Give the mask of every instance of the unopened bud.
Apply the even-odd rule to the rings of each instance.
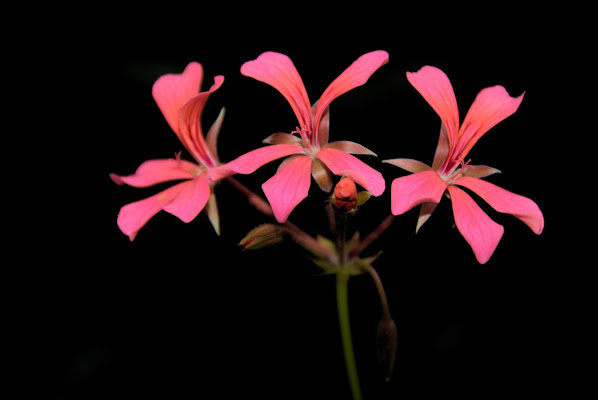
[[[397,347],[397,342],[398,338],[396,325],[390,317],[383,317],[378,324],[377,331],[377,356],[383,374],[386,381],[390,380],[395,362]]]
[[[338,209],[347,212],[352,210],[356,208],[357,198],[357,189],[355,183],[351,179],[347,177],[343,177],[336,185],[334,191],[334,203]]]
[[[270,224],[264,224],[255,228],[248,233],[245,238],[242,239],[239,245],[243,246],[244,250],[255,250],[270,247],[280,243],[283,239],[283,231],[279,226]]]

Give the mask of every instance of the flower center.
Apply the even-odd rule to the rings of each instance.
[[[180,151],[175,153],[175,157],[178,163],[180,168],[186,171],[195,176],[199,176],[202,172],[206,172],[207,168],[202,165],[197,165],[190,163],[184,163],[181,157],[182,151]],[[193,166],[191,167],[188,165],[192,164]]]
[[[301,138],[306,148],[308,149],[313,145],[312,140],[312,130],[306,125],[305,124],[302,128],[296,127],[296,130],[292,131],[290,135],[297,133]]]
[[[461,157],[460,156],[457,160],[457,164],[453,170],[452,172],[449,172],[445,174],[441,174],[441,176],[445,182],[451,184],[462,176],[462,171],[468,166],[471,161],[471,159],[470,159],[466,161]]]

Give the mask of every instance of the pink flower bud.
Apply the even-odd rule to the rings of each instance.
[[[347,177],[343,177],[336,185],[334,191],[334,200],[337,208],[343,210],[347,212],[356,208],[357,196],[357,189],[355,183],[351,179]]]

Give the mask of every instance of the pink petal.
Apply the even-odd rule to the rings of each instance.
[[[274,52],[264,52],[257,59],[244,63],[241,68],[241,73],[246,76],[250,77],[268,84],[274,87],[285,97],[290,104],[299,122],[301,128],[307,126],[312,130],[311,121],[311,106],[308,96],[301,78],[290,58],[285,55]]]
[[[152,94],[164,117],[175,133],[179,134],[178,121],[178,113],[180,108],[192,97],[198,93],[200,88],[203,77],[203,69],[200,63],[194,62],[190,62],[187,66],[182,74],[167,74],[162,76],[157,79],[152,88]]]
[[[209,97],[214,91],[218,90],[224,81],[224,76],[215,76],[214,83],[211,88],[207,91],[196,94],[185,103],[180,109],[178,115],[178,121],[179,131],[177,135],[181,141],[197,161],[209,168],[216,166],[217,164],[216,158],[207,147],[203,134],[201,123],[201,118],[204,107]]]
[[[450,193],[455,221],[456,225],[460,232],[471,247],[479,263],[484,264],[488,261],[495,250],[504,232],[504,228],[492,220],[488,216],[475,202],[467,193],[455,186],[449,186],[448,189]]]
[[[117,223],[122,232],[126,235],[133,241],[141,228],[156,214],[161,210],[164,205],[172,201],[180,192],[183,189],[186,182],[182,182],[148,198],[123,206],[120,211],[117,219]]]
[[[210,189],[206,174],[202,173],[195,179],[184,182],[182,189],[170,203],[164,205],[162,209],[176,216],[186,223],[192,221],[201,211],[204,207],[210,196]]]
[[[440,117],[446,128],[450,145],[453,144],[457,134],[459,125],[459,116],[457,103],[452,86],[446,74],[436,67],[429,66],[425,66],[416,72],[407,72],[407,79],[424,98],[436,112]]]
[[[340,176],[346,174],[357,183],[375,196],[381,195],[385,189],[385,182],[382,174],[361,161],[357,158],[340,150],[329,148],[322,148],[316,155],[334,174]]]
[[[365,84],[370,77],[375,71],[388,62],[389,56],[386,51],[378,50],[363,55],[355,61],[339,76],[333,81],[323,93],[318,102],[317,110],[315,114],[314,122],[314,126],[319,126],[319,122],[324,112],[335,98],[361,85]]]
[[[312,158],[303,156],[305,157],[297,157],[286,165],[271,178],[261,186],[268,200],[272,207],[276,220],[280,223],[284,223],[292,211],[308,194],[311,181],[311,170]]]
[[[134,174],[126,176],[122,176],[110,173],[110,177],[119,185],[125,184],[136,187],[146,187],[165,182],[175,180],[195,178],[198,171],[198,166],[190,162],[184,160],[170,159],[159,159],[155,160],[150,160],[146,161],[139,166]]]
[[[391,210],[394,215],[399,215],[422,203],[439,203],[443,194],[449,185],[434,171],[424,171],[395,179],[392,183],[391,188]]]
[[[481,136],[498,123],[514,113],[520,105],[523,99],[523,94],[515,98],[511,97],[503,86],[493,86],[482,90],[477,96],[465,118],[459,132],[458,146],[454,153],[464,159],[467,154]]]
[[[478,195],[497,211],[510,214],[521,220],[537,234],[541,233],[544,227],[544,220],[543,215],[536,203],[529,198],[513,193],[486,181],[480,179],[468,177],[463,177],[455,181],[456,184],[466,187],[474,192]]]
[[[212,182],[238,173],[243,174],[250,174],[262,166],[276,159],[294,154],[305,154],[304,149],[296,145],[288,144],[279,144],[264,147],[251,151],[224,165],[209,170],[209,177]]]

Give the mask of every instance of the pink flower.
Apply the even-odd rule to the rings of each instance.
[[[451,200],[456,226],[472,248],[477,259],[482,264],[487,262],[496,248],[505,228],[491,220],[466,192],[459,187],[465,187],[478,195],[497,211],[515,216],[531,228],[534,233],[540,234],[544,226],[544,218],[536,203],[528,198],[513,193],[480,179],[500,171],[486,166],[474,166],[465,161],[468,153],[476,142],[492,127],[515,112],[523,99],[523,94],[515,98],[511,97],[502,86],[494,86],[483,89],[478,95],[460,127],[456,99],[449,79],[441,70],[430,66],[425,66],[415,73],[407,73],[407,78],[432,107],[441,118],[440,138],[432,166],[410,159],[384,160],[414,174],[393,180],[391,188],[391,207],[393,215],[400,215],[423,202],[417,226],[417,231],[429,217],[445,192]]]
[[[336,79],[326,89],[317,102],[311,105],[302,80],[293,63],[287,56],[273,52],[262,53],[256,60],[246,62],[241,68],[242,74],[264,82],[276,88],[289,102],[297,118],[299,125],[296,130],[290,133],[277,133],[264,140],[269,146],[252,151],[210,172],[212,178],[220,178],[237,173],[250,174],[260,167],[278,158],[291,156],[284,160],[276,174],[261,186],[272,207],[276,220],[284,223],[292,211],[307,195],[311,184],[310,173],[323,191],[329,192],[333,186],[331,174],[348,176],[376,197],[385,191],[385,183],[381,174],[350,154],[376,154],[359,144],[347,141],[328,142],[329,114],[329,105],[336,98],[354,88],[364,84],[377,69],[388,62],[388,54],[384,51],[374,51],[361,56]]]
[[[146,161],[140,165],[134,174],[126,176],[110,175],[117,184],[125,184],[136,187],[146,187],[169,181],[181,180],[183,181],[150,197],[124,206],[120,210],[117,221],[119,227],[132,241],[143,226],[162,209],[189,223],[207,206],[207,212],[215,230],[219,234],[219,220],[215,197],[212,191],[212,180],[208,172],[220,164],[216,150],[216,142],[224,114],[222,111],[204,140],[200,120],[204,106],[211,93],[219,89],[224,80],[224,76],[216,76],[214,84],[207,92],[199,92],[203,76],[203,69],[200,63],[190,62],[182,74],[166,74],[157,79],[152,88],[152,94],[167,122],[197,163],[182,160],[179,155],[174,159],[159,159]]]

